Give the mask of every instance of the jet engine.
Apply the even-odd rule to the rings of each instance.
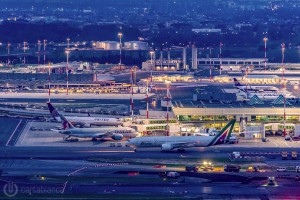
[[[173,149],[174,148],[172,144],[162,144],[161,149],[163,151],[169,151]]]
[[[114,134],[111,138],[115,140],[122,140],[123,139],[123,135],[121,134]]]

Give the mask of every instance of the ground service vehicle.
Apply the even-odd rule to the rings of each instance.
[[[288,152],[282,152],[282,160],[287,160],[288,156]]]
[[[198,172],[199,168],[195,166],[189,165],[187,165],[185,170],[188,172]]]
[[[166,178],[171,178],[176,179],[180,177],[180,174],[177,172],[168,172],[166,176],[168,177]]]
[[[240,166],[236,165],[225,165],[224,167],[224,171],[227,172],[239,172],[241,168]]]
[[[286,172],[287,171],[286,167],[279,167],[279,169],[278,167],[276,171],[279,172]]]

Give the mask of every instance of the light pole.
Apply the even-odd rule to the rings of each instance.
[[[38,65],[40,65],[40,61],[41,47],[41,42],[42,41],[38,40]]]
[[[49,61],[48,68],[48,88],[49,86],[48,91],[49,97],[49,101],[50,103],[50,99],[51,95],[50,97],[51,93],[51,68],[50,63]]]
[[[46,72],[46,46],[47,40],[44,40],[43,43],[43,49],[44,53],[43,51],[44,57],[44,59],[43,57],[44,61],[44,72]]]
[[[170,84],[172,82],[168,81],[165,81],[167,89],[167,94],[166,98],[167,104],[167,114],[166,118],[167,122],[167,128],[166,126],[167,131],[166,132],[166,136],[169,136],[169,103],[171,96],[170,98],[170,94],[169,90]]]
[[[28,43],[24,42],[23,45],[24,50],[23,48],[24,52],[24,66],[26,63],[26,55],[25,57],[26,49],[26,44]]]
[[[210,83],[212,80],[212,49],[210,46]]]
[[[283,42],[281,46],[282,54],[282,78],[283,86],[282,84],[284,95],[283,93],[284,97],[284,136],[286,136],[286,90],[285,86],[284,71],[285,70],[284,65],[284,57],[285,49],[285,45]]]
[[[148,78],[146,81],[146,116],[148,120],[149,118],[149,105],[147,104],[149,104],[148,100],[149,102],[148,98],[149,100],[148,89]]]
[[[69,76],[68,78],[69,74],[69,55],[70,51],[69,46],[70,38],[67,38],[67,47],[66,51],[67,59],[66,74],[66,78],[67,90],[67,94],[68,96],[69,86]]]
[[[220,56],[219,54],[220,60],[220,76],[222,72],[222,47],[223,45],[221,41],[220,43]]]
[[[120,59],[119,64],[121,67],[122,61],[122,38],[123,34],[120,32],[118,33],[120,48]]]
[[[130,80],[131,84],[130,84],[131,86],[130,91],[131,89],[130,94],[130,104],[131,110],[130,108],[132,119],[133,121],[134,117],[134,108],[133,93],[134,95],[133,88],[133,70],[134,69],[130,68]]]
[[[7,63],[8,67],[10,64],[10,47],[11,45],[8,41],[8,63],[7,61],[8,65]]]
[[[267,44],[268,38],[266,37],[265,36],[263,40],[265,45],[264,51],[265,55],[264,53],[265,59],[265,64],[264,62],[265,66],[265,72],[267,68]]]
[[[152,83],[153,73],[152,75],[153,71],[152,73],[153,67],[153,63],[154,65],[153,60],[154,51],[151,50],[150,52],[151,60],[150,75],[150,83],[151,93],[152,91]]]

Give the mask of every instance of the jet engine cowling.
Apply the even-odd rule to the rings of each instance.
[[[172,144],[162,144],[161,149],[163,151],[170,151],[174,148]]]
[[[123,139],[123,135],[121,134],[114,134],[111,138],[115,140],[122,140]]]

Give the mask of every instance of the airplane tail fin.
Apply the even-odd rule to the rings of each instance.
[[[56,120],[56,117],[59,117],[59,113],[58,112],[50,102],[47,103],[48,107],[48,108],[52,117]]]
[[[63,126],[64,130],[69,129],[71,129],[75,127],[66,119],[64,115],[60,114],[59,115],[63,123]]]
[[[224,144],[230,137],[236,121],[234,118],[233,120],[232,120],[218,133],[212,141],[209,146],[213,145]]]
[[[235,78],[234,77],[234,82],[235,86],[242,86],[244,85],[240,84],[240,82]]]
[[[63,128],[65,129],[70,128],[74,128],[74,126],[66,119],[64,115],[60,114],[53,105],[49,102],[47,104],[51,115],[56,121],[56,117],[60,117],[62,122],[63,122]]]

